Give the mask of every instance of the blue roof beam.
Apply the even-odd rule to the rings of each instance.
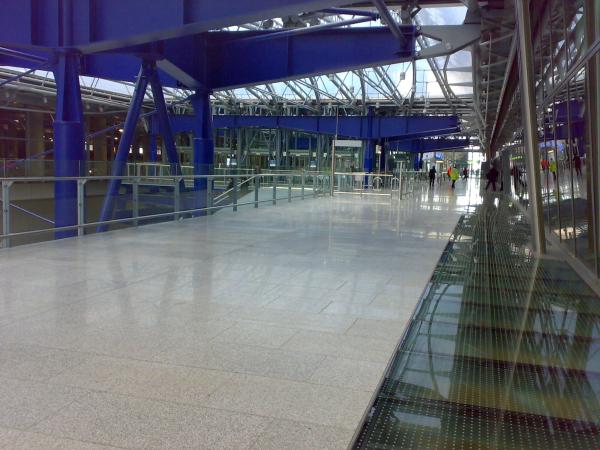
[[[398,151],[418,153],[436,152],[454,150],[463,150],[471,144],[469,138],[443,138],[430,139],[408,139],[388,141],[384,144],[388,151]]]
[[[259,127],[269,129],[275,129],[279,128],[296,130],[309,133],[335,135],[336,129],[339,136],[356,139],[394,139],[400,137],[407,138],[445,135],[460,132],[459,118],[455,116],[406,116],[384,117],[373,116],[372,121],[372,131],[369,135],[369,124],[368,116],[345,116],[337,118],[333,116],[256,116],[234,115],[214,115],[213,120],[214,128]],[[194,129],[196,117],[191,115],[171,115],[171,121],[174,132],[188,132]]]
[[[226,27],[272,18],[298,14],[346,4],[348,0],[228,0],[101,0],[20,0],[3,2],[0,17],[0,46],[5,43],[22,48],[40,47],[49,49],[66,46],[78,49],[84,53],[91,53],[105,51],[201,33]],[[69,29],[68,45],[65,41],[64,29]]]
[[[345,71],[412,60],[415,54],[416,29],[413,25],[401,27],[408,41],[401,46],[386,27],[324,30],[307,34],[277,37],[277,32],[260,32],[211,33],[208,46],[209,52],[208,85],[214,89],[243,86],[305,77],[327,73]],[[249,41],[248,37],[268,34],[273,33],[275,37],[267,40]]]

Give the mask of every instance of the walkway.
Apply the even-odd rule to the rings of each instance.
[[[358,427],[418,299],[443,250],[465,204],[478,193],[461,183],[455,193],[445,185],[391,205],[389,200],[341,196],[301,200],[213,216],[9,249],[0,255],[0,448],[99,448],[103,445],[130,448],[296,448],[345,449]]]
[[[387,375],[372,412],[357,441],[356,448],[367,449],[425,448],[600,449],[600,358],[599,354],[600,299],[565,262],[552,258],[538,259],[532,256],[529,245],[530,229],[519,209],[512,208],[507,202],[490,197],[462,218],[437,267]]]

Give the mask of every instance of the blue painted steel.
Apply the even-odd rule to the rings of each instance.
[[[372,172],[374,166],[375,146],[375,142],[373,138],[373,125],[374,111],[373,107],[369,107],[368,112],[366,118],[366,129],[367,139],[364,151],[364,168],[363,168],[365,172]]]
[[[416,153],[412,155],[413,169],[413,170],[418,171],[419,169],[420,164],[419,163],[419,155],[420,154]]]
[[[372,28],[359,28],[324,30],[304,35],[273,38],[263,42],[248,42],[243,40],[252,37],[277,35],[278,31],[214,32],[159,42],[154,45],[145,45],[123,49],[116,53],[85,54],[82,61],[82,75],[125,81],[134,81],[139,68],[141,54],[144,59],[161,60],[161,79],[163,86],[178,87],[192,83],[200,85],[210,90],[282,80],[411,60],[414,56],[415,27],[405,27],[408,43],[402,47],[386,27]],[[0,65],[13,65],[29,68],[35,66],[31,62],[0,54]],[[190,51],[198,56],[189,58]]]
[[[199,90],[190,99],[196,114],[196,120],[194,121],[193,138],[194,166],[194,175],[203,175],[212,174],[213,169],[214,153],[212,119],[209,92],[204,90]],[[196,191],[196,207],[201,208],[206,206],[206,197],[207,181],[204,179],[198,179],[194,181],[194,188]]]
[[[158,158],[158,153],[157,136],[154,132],[149,135],[150,141],[150,146],[149,161],[152,162],[157,162]]]
[[[321,12],[331,14],[346,15],[361,16],[370,17],[374,20],[379,19],[379,13],[372,12],[367,10],[354,9],[344,8],[327,8],[320,11]]]
[[[375,140],[370,139],[365,142],[364,159],[364,172],[372,172],[374,166],[375,144]]]
[[[171,167],[171,175],[181,175],[181,168],[173,134],[170,120],[165,101],[161,83],[158,77],[155,66],[152,64],[150,68],[148,77],[152,92],[159,124],[160,133],[161,133],[167,157]],[[182,189],[184,187],[182,180]]]
[[[13,58],[16,60],[27,61],[36,63],[43,63],[47,62],[47,58],[43,56],[37,55],[32,53],[22,52],[17,50],[0,47],[0,55]]]
[[[0,17],[0,45],[9,44],[19,47],[34,47],[51,48],[61,46],[61,27],[67,17],[76,17],[71,32],[71,45],[86,53],[110,50],[196,34],[230,26],[262,20],[269,17],[281,17],[343,5],[348,0],[231,0],[227,1],[217,0],[75,0],[20,0],[2,2],[2,13]],[[66,4],[68,8],[60,8],[60,4]]]
[[[138,78],[126,118],[122,136],[119,145],[112,167],[112,176],[122,176],[127,162],[130,148],[132,144],[136,127],[152,68],[149,64],[144,63],[140,69]],[[121,183],[121,179],[113,179],[110,182],[100,215],[99,221],[106,221],[113,219],[115,200],[118,194]],[[98,225],[97,232],[107,231],[108,225]]]
[[[468,146],[470,142],[468,138],[447,138],[425,139],[418,138],[416,139],[407,139],[386,141],[384,144],[389,151],[397,151],[419,153],[423,153],[439,151],[462,149]]]
[[[374,116],[371,137],[375,139],[393,139],[399,137],[406,139],[416,137],[436,136],[460,132],[458,116],[405,116],[383,117]],[[228,115],[214,115],[213,120],[213,128],[257,127],[271,129],[291,129],[310,133],[336,135],[336,116],[250,116]],[[367,116],[340,116],[337,120],[338,133],[340,137],[356,139],[369,139]],[[195,116],[189,115],[175,115],[171,117],[174,132],[188,132],[194,130]]]
[[[274,81],[290,79],[332,72],[412,60],[415,56],[414,47],[416,29],[412,26],[406,26],[402,28],[406,35],[406,44],[401,46],[387,27],[369,28],[358,27],[346,29],[326,30],[297,36],[279,37],[259,42],[248,42],[244,40],[245,36],[256,36],[278,33],[272,31],[226,32],[212,33],[208,36],[206,45],[209,50],[207,62],[207,75],[206,84],[212,89],[218,89],[263,83],[268,80]]]
[[[236,42],[243,42],[244,44],[251,43],[261,42],[269,40],[285,38],[286,39],[300,35],[318,32],[329,29],[339,28],[344,26],[348,26],[371,21],[372,19],[368,17],[361,17],[337,22],[331,22],[319,25],[309,27],[280,30],[273,30],[267,33],[253,34],[249,36],[237,39]]]
[[[385,146],[381,145],[380,149],[381,151],[379,157],[379,171],[382,172],[391,169],[386,167],[386,151]]]
[[[62,53],[59,58],[54,73],[57,89],[56,112],[54,123],[55,175],[59,177],[74,177],[83,175],[85,159],[83,113],[78,73],[78,55],[73,53]],[[77,224],[77,181],[57,181],[54,188],[55,202],[55,227],[72,226]],[[77,231],[60,231],[55,234],[56,239],[77,235]]]
[[[556,120],[557,123],[578,122],[584,122],[584,116],[585,110],[584,102],[579,100],[572,100],[567,103],[566,101],[558,103],[555,108]],[[568,117],[568,112],[570,112],[570,117]]]

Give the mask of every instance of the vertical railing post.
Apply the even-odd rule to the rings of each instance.
[[[209,208],[207,214],[211,214],[212,213],[213,201],[213,179],[208,177],[207,176],[206,187],[206,193],[207,197],[206,202],[207,208]]]
[[[401,200],[403,196],[402,197],[403,181],[403,174],[402,176],[403,168],[403,162],[400,162],[399,179],[399,199]]]
[[[78,224],[77,233],[78,236],[83,236],[85,233],[84,225],[85,223],[85,185],[87,180],[83,179],[78,179],[77,182],[77,226]]]
[[[2,181],[2,214],[3,234],[6,235],[11,233],[10,203],[10,189],[13,181]],[[6,248],[10,247],[11,243],[10,238],[6,237],[3,240],[3,247]]]
[[[305,198],[305,175],[306,175],[305,171],[303,171],[301,177],[301,199],[304,200]]]
[[[238,184],[239,178],[236,176],[234,176],[233,179],[232,199],[233,207],[233,211],[235,212],[237,211],[238,195]]]
[[[276,205],[277,197],[277,182],[276,175],[272,175],[273,187],[273,205]]]
[[[132,212],[133,222],[134,226],[138,226],[139,208],[139,178],[134,178],[132,181]]]
[[[288,203],[292,201],[292,182],[293,176],[288,176]]]
[[[317,198],[317,175],[313,174],[312,178],[313,180],[313,197],[316,198]]]
[[[178,214],[180,210],[180,185],[181,177],[175,177],[174,180],[174,212],[175,214],[173,215],[174,219],[172,220],[176,221],[180,219],[180,215]]]
[[[258,209],[259,203],[259,199],[260,179],[260,175],[256,175],[255,177],[254,190],[254,207]]]

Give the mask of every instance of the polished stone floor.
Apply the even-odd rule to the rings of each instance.
[[[433,193],[417,185],[414,195],[400,202],[378,197],[335,196],[245,209],[202,218],[146,226],[97,235],[6,249],[0,255],[0,448],[163,448],[344,449],[350,443],[420,296],[465,206],[478,200],[478,187],[460,182],[455,192],[442,183]]]

